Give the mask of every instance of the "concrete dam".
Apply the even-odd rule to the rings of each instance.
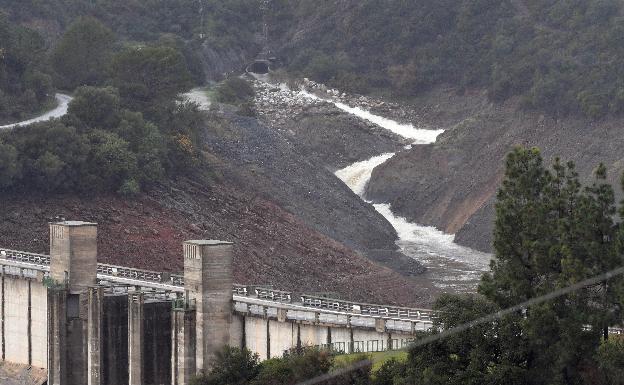
[[[305,347],[319,347],[347,353],[388,350],[404,347],[413,339],[416,331],[429,329],[432,324],[431,310],[357,303],[310,295],[298,295],[265,287],[238,285],[232,282],[232,243],[210,240],[190,240],[183,243],[184,273],[179,275],[97,263],[97,224],[87,222],[65,221],[50,224],[50,255],[45,255],[0,248],[1,283],[0,288],[0,325],[1,359],[5,363],[22,365],[47,372],[48,385],[186,385],[194,375],[209,370],[217,352],[226,345],[247,348],[264,359],[281,356],[285,351]]]

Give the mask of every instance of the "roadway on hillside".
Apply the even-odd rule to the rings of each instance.
[[[50,120],[52,119],[61,117],[67,113],[69,103],[70,103],[73,98],[71,96],[59,93],[58,92],[55,96],[57,102],[57,106],[53,109],[37,117],[24,121],[9,124],[0,126],[0,130],[5,130],[12,129],[19,126],[25,126],[36,123]]]

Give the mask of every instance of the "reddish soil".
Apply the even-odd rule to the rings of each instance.
[[[207,188],[190,181],[183,181],[168,187],[162,187],[132,200],[126,200],[114,195],[97,196],[88,198],[70,195],[45,196],[36,194],[26,195],[3,196],[0,213],[0,246],[26,251],[48,253],[48,223],[62,217],[66,219],[98,222],[98,258],[100,262],[130,266],[160,271],[182,271],[183,266],[181,242],[190,239],[217,239],[235,242],[235,281],[244,284],[272,284],[275,288],[300,292],[338,292],[344,298],[362,301],[409,305],[422,305],[428,302],[429,298],[422,298],[415,282],[389,269],[375,264],[363,256],[312,229],[300,220],[274,203],[220,182]]]

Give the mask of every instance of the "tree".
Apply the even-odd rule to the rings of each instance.
[[[596,183],[582,189],[572,162],[564,165],[555,159],[552,171],[543,168],[541,155],[537,149],[516,148],[507,158],[505,178],[497,196],[495,231],[495,258],[491,264],[491,272],[484,275],[479,291],[499,306],[507,307],[603,273],[624,264],[622,257],[615,248],[615,228],[612,217],[615,212],[614,195],[611,187],[604,182],[605,168],[601,164],[596,171]],[[605,329],[618,320],[620,306],[617,302],[617,293],[609,287],[612,283],[606,282],[529,308],[520,322],[526,339],[526,365],[530,377],[547,379],[545,383],[580,383],[582,367],[594,364],[590,352],[595,352]]]
[[[106,69],[109,62],[115,40],[114,34],[98,20],[90,17],[81,17],[71,24],[52,53],[51,60],[54,69],[58,76],[58,83],[61,88],[72,89],[82,85],[101,85],[106,78]]]
[[[216,355],[216,360],[213,367],[208,374],[195,378],[191,381],[191,385],[247,385],[259,374],[259,359],[258,355],[245,348],[242,349],[230,347],[226,347]]]
[[[130,109],[146,112],[158,108],[160,104],[165,104],[192,85],[190,81],[191,77],[186,65],[184,58],[176,49],[166,46],[134,46],[125,48],[113,56],[109,70],[112,83],[119,90],[124,106]]]
[[[138,173],[136,155],[129,150],[128,143],[115,134],[99,130],[93,130],[88,136],[92,149],[87,162],[92,169],[90,173],[91,179],[91,189],[97,191],[104,191],[109,190],[116,191],[126,181],[130,179],[135,179]]]
[[[118,91],[112,87],[102,88],[87,86],[77,88],[74,98],[69,105],[68,109],[68,113],[73,115],[81,121],[85,126],[93,128],[100,128],[109,130],[120,124],[120,99]]]
[[[14,146],[7,144],[3,144],[0,140],[0,188],[4,188],[12,186],[19,175],[20,169],[17,156],[17,152]]]
[[[40,34],[33,30],[10,23],[4,14],[0,11],[0,122],[7,121],[14,121],[25,117],[31,113],[38,110],[51,99],[51,93],[52,89],[50,76],[46,74],[44,65],[45,43]]]

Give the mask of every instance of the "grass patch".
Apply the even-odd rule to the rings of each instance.
[[[383,364],[385,362],[393,358],[399,361],[405,361],[408,356],[408,352],[404,350],[393,350],[391,351],[374,352],[364,353],[358,353],[337,355],[335,358],[334,365],[336,369],[345,367],[356,362],[366,359],[370,359],[372,362],[372,373],[376,372]]]

